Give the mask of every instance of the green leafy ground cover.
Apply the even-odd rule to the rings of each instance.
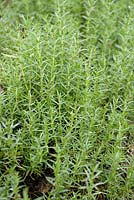
[[[73,0],[15,0],[11,1],[0,1],[0,177],[0,200],[40,199],[57,200],[63,199],[68,200],[134,200],[134,194],[134,4],[132,0]]]

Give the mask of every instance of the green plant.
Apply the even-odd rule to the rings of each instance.
[[[39,199],[76,199],[89,200],[102,199],[119,200],[134,199],[134,195],[133,190],[134,186],[133,159],[134,156],[132,148],[134,143],[133,130],[133,96],[134,94],[133,83],[134,76],[133,71],[133,31],[133,21],[134,17],[132,1],[107,1],[103,0],[99,1],[80,0],[74,1],[69,0],[45,1],[42,0],[34,1],[25,0],[21,1],[15,0],[8,4],[0,1],[1,18],[0,19],[0,70],[1,74],[0,79],[0,144],[1,148],[0,157],[0,186],[0,199],[38,199],[38,192],[43,193]],[[46,181],[43,189],[40,185],[40,180]]]

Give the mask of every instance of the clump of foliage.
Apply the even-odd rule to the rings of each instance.
[[[134,199],[134,137],[133,133],[134,127],[134,86],[134,60],[133,56],[134,52],[134,22],[133,1],[122,0],[120,1],[65,0],[22,0],[6,1],[0,1],[0,8],[1,12],[0,21],[0,138],[0,176],[0,199],[51,199],[57,200],[62,199],[80,200],[93,199],[104,199],[113,200]],[[36,196],[32,197],[29,191],[29,184],[32,184],[32,177],[40,177],[45,176],[48,183],[52,186],[44,190],[41,197]]]

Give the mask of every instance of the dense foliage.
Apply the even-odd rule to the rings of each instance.
[[[134,200],[134,194],[134,74],[134,4],[132,0],[66,0],[8,0],[0,1],[0,149],[0,199],[26,200],[35,198],[57,200],[63,199],[68,200]],[[36,184],[45,176],[44,190],[37,189]],[[34,189],[39,190],[42,194],[40,198]],[[32,193],[29,187],[33,187]]]

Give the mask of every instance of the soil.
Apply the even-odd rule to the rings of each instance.
[[[4,88],[1,84],[0,86],[0,93],[3,93],[4,92]]]
[[[47,195],[49,191],[50,192],[53,188],[54,186],[49,182],[47,177],[52,177],[50,178],[54,177],[53,173],[51,169],[46,169],[40,176],[38,175],[33,174],[29,173],[26,177],[23,183],[28,189],[28,195],[31,200],[33,200],[37,198],[38,197],[42,196],[43,194]],[[21,190],[21,196],[23,196]]]

